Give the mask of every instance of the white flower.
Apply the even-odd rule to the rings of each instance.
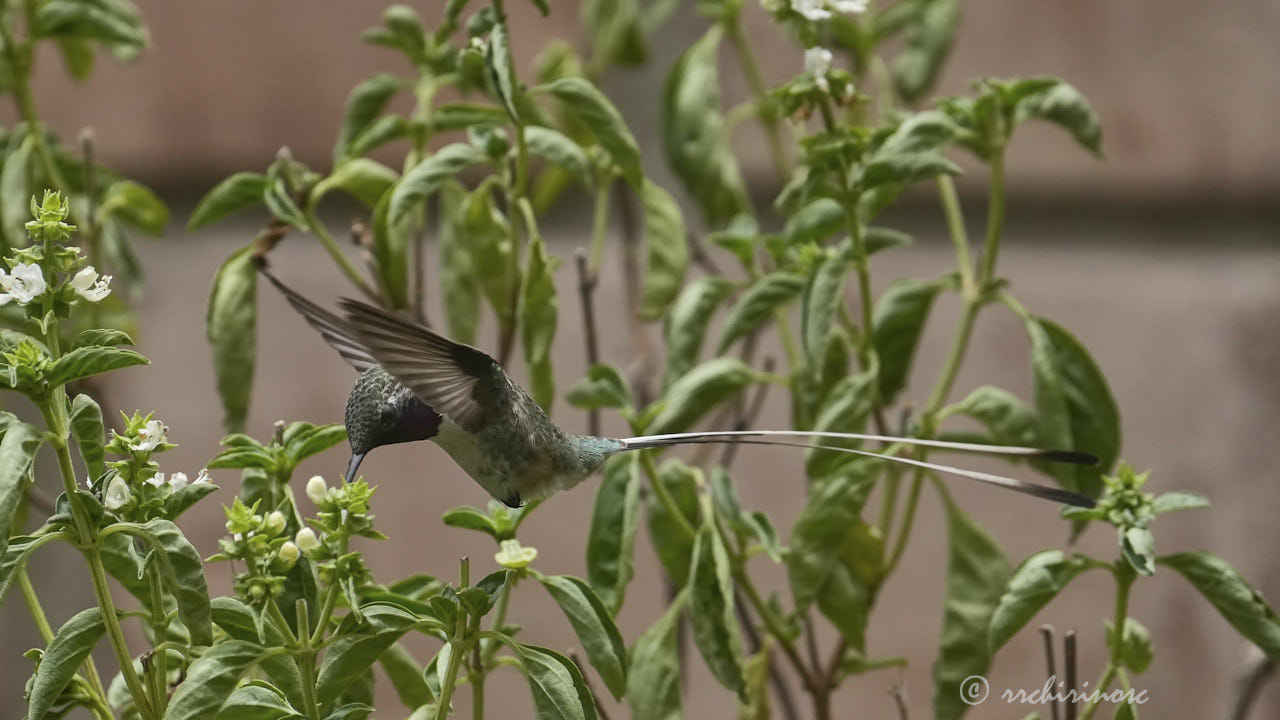
[[[320,542],[314,531],[310,528],[304,528],[296,534],[295,539],[296,546],[304,552],[310,552],[319,546]]]
[[[197,475],[197,476],[192,482],[193,485],[204,484],[211,482],[207,468],[202,468]]]
[[[123,478],[117,475],[110,482],[105,495],[105,505],[108,510],[118,510],[129,502],[131,498],[131,493],[126,483]]]
[[[159,487],[165,484],[165,473],[160,472],[144,481],[145,484],[155,487]]]
[[[825,0],[792,0],[792,8],[808,20],[813,21],[825,20],[831,18],[831,13],[824,8]]]
[[[829,50],[821,47],[814,47],[806,49],[804,56],[804,66],[805,72],[812,76],[818,88],[824,93],[829,91],[829,85],[826,75],[831,67],[833,56]]]
[[[130,444],[130,448],[137,452],[149,452],[153,451],[160,445],[166,441],[166,435],[168,428],[161,422],[157,420],[151,420],[137,433],[141,439],[139,443],[134,444]]]
[[[0,270],[0,299],[0,305],[4,305],[15,299],[19,305],[25,305],[29,303],[36,297],[44,293],[47,287],[46,283],[39,266],[35,264],[24,263],[14,267],[11,275]]]
[[[92,266],[87,266],[76,274],[70,281],[70,285],[78,295],[91,302],[99,302],[112,292],[109,287],[112,277],[108,275],[100,276]]]
[[[832,0],[831,7],[837,12],[843,14],[860,14],[866,12],[868,8],[869,0]]]
[[[185,473],[179,472],[174,472],[169,479],[169,485],[174,492],[180,490],[188,484],[188,479]]]
[[[325,499],[328,493],[328,489],[323,477],[316,474],[310,478],[306,486],[306,495],[317,505],[321,504]]]

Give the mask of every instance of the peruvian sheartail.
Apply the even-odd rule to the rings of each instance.
[[[1095,501],[1081,494],[1006,477],[882,453],[804,442],[825,439],[864,440],[1084,464],[1096,463],[1096,458],[1086,453],[1011,446],[998,446],[868,434],[766,430],[695,432],[625,438],[613,438],[571,434],[562,431],[494,359],[479,349],[455,342],[419,324],[363,302],[345,298],[339,301],[346,318],[330,313],[284,285],[262,265],[260,270],[290,304],[360,374],[349,396],[344,419],[351,450],[346,476],[352,480],[364,456],[379,446],[421,440],[433,440],[490,495],[511,507],[574,487],[602,467],[607,458],[621,452],[681,444],[730,443],[815,447],[896,462],[978,480],[992,485],[1067,504],[1091,508]]]

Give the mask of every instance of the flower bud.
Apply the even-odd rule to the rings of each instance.
[[[311,528],[304,528],[296,534],[295,539],[296,547],[305,553],[309,553],[321,544],[315,533]]]
[[[265,588],[259,584],[254,584],[249,589],[249,595],[254,601],[260,600],[265,596],[266,592]]]
[[[104,503],[107,509],[112,510],[117,510],[126,505],[131,500],[131,493],[125,480],[121,476],[115,475],[109,484],[106,493]]]
[[[311,477],[306,486],[306,495],[317,505],[321,504],[325,499],[328,492],[328,488],[323,477],[319,475],[316,475]]]
[[[297,561],[300,555],[299,547],[293,541],[287,541],[278,549],[278,558],[286,569],[292,568]]]
[[[501,551],[495,554],[495,559],[498,564],[511,569],[520,569],[526,567],[537,557],[538,551],[532,547],[523,547],[518,540],[510,539],[500,542]]]
[[[286,522],[283,513],[279,511],[273,511],[266,517],[266,531],[272,536],[278,535],[284,531]]]

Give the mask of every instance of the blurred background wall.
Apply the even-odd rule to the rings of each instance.
[[[1275,80],[1280,4],[1266,0],[1226,3],[1020,0],[964,3],[960,34],[939,90],[959,93],[973,76],[1053,74],[1067,78],[1089,98],[1101,118],[1107,159],[1097,163],[1054,128],[1021,129],[1009,155],[1010,212],[1002,268],[1030,309],[1060,321],[1080,337],[1111,381],[1123,418],[1124,458],[1153,472],[1153,489],[1195,489],[1215,501],[1212,510],[1162,517],[1156,530],[1160,552],[1206,547],[1230,559],[1274,604],[1280,600],[1276,427],[1280,426],[1280,133],[1280,81]],[[264,169],[282,144],[315,167],[326,168],[349,88],[374,72],[405,70],[390,53],[358,43],[359,31],[378,23],[383,3],[294,0],[185,3],[143,0],[153,46],[130,66],[103,59],[87,86],[69,82],[53,56],[39,58],[39,112],[67,139],[92,123],[104,162],[154,187],[175,209],[169,236],[142,249],[150,284],[141,307],[141,348],[154,365],[116,373],[108,401],[123,409],[156,409],[182,447],[163,457],[165,469],[194,472],[216,452],[221,430],[202,318],[206,289],[218,262],[256,231],[260,216],[188,236],[181,228],[198,194],[232,171]],[[390,540],[365,546],[380,578],[425,571],[451,578],[462,554],[489,569],[490,541],[437,523],[441,511],[459,504],[483,505],[486,497],[433,446],[402,446],[375,453],[363,470],[380,488],[374,507]],[[1244,642],[1180,579],[1163,572],[1136,587],[1133,614],[1153,631],[1158,660],[1134,685],[1150,689],[1149,717],[1215,717],[1225,713]],[[871,652],[910,658],[910,670],[863,676],[842,693],[840,717],[892,717],[889,687],[903,685],[915,717],[927,717],[945,549],[940,506],[928,494],[902,570],[883,592],[872,626]],[[337,422],[353,376],[276,297],[264,290],[259,328],[259,367],[249,431],[264,438],[277,418]],[[648,67],[610,72],[603,83],[646,147],[657,147],[659,89],[675,53],[701,34],[706,24],[687,7],[665,27]],[[1052,508],[958,483],[956,498],[1004,543],[1013,562],[1042,547],[1067,545]],[[1030,397],[1025,338],[1015,320],[994,310],[984,315],[954,395],[990,381]],[[590,484],[549,501],[525,526],[545,572],[583,573],[583,548],[593,491]],[[894,220],[918,239],[915,246],[875,258],[877,293],[895,276],[934,276],[951,264],[940,212],[927,194],[907,203]],[[803,504],[794,452],[752,449],[739,459],[738,481],[745,505],[792,519]],[[1105,656],[1100,619],[1110,613],[1110,589],[1101,577],[1084,576],[1039,617],[1081,635],[1082,676],[1095,679]],[[21,717],[21,686],[30,669],[19,653],[36,644],[21,603],[12,597],[0,611],[0,718]],[[92,601],[77,557],[51,552],[33,569],[56,624]],[[324,303],[348,288],[306,238],[294,237],[274,256],[287,280]],[[619,622],[628,643],[657,618],[662,598],[661,574],[643,536],[637,542],[637,574]],[[512,2],[516,54],[527,61],[551,34],[581,41],[576,3],[555,1],[551,19],[540,19],[527,3]],[[581,375],[584,364],[571,264],[559,271],[562,311],[556,376],[563,389]],[[991,671],[993,687],[1034,688],[1044,681],[1039,638],[1028,630],[1012,642]],[[536,588],[520,588],[516,616],[534,642],[564,644],[569,628]],[[801,71],[801,54],[749,7],[767,76],[778,81]],[[726,698],[696,658],[691,660],[686,705],[689,716],[731,717]],[[926,383],[938,370],[958,309],[945,304],[931,319],[913,377]],[[219,473],[224,490],[183,520],[201,552],[212,553],[222,524],[214,502],[230,503],[235,474]],[[570,205],[543,230],[562,257],[587,238],[587,210]],[[746,130],[735,143],[763,198],[774,195],[761,138]],[[491,707],[521,718],[531,710],[520,681],[499,676],[491,686]],[[970,223],[982,221],[981,171],[962,180]],[[624,364],[631,351],[626,337],[605,322],[604,358]],[[599,306],[621,304],[617,263],[610,253]],[[1082,540],[1083,549],[1105,559],[1114,553],[1114,537],[1097,528]],[[298,471],[336,476],[346,456],[340,447]],[[1272,683],[1253,717],[1280,715],[1280,683]],[[988,706],[972,717],[1021,717],[1034,708]],[[560,402],[556,418],[572,430],[583,429],[582,415]],[[777,396],[767,406],[762,425],[785,423],[786,410]],[[221,593],[229,587],[229,570],[212,565],[209,582]],[[661,152],[645,153],[650,171],[663,178]],[[742,79],[729,70],[730,101],[742,96]],[[769,586],[783,591],[786,577],[765,571]],[[431,20],[439,2],[415,4]],[[415,645],[425,662],[434,645]]]

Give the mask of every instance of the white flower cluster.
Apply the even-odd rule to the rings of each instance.
[[[32,263],[21,263],[8,272],[0,268],[0,307],[14,300],[20,305],[26,305],[45,292],[49,288],[39,265]],[[89,302],[99,302],[110,294],[110,283],[113,276],[102,276],[91,266],[87,266],[72,277],[69,284],[78,295]]]
[[[167,485],[175,493],[190,484],[197,485],[209,483],[210,479],[207,468],[201,469],[194,480],[188,481],[188,476],[182,472],[174,472],[166,479],[165,473],[158,473],[145,481],[146,484],[159,488]],[[132,492],[123,477],[117,475],[112,478],[105,492],[104,501],[105,507],[110,510],[118,510],[128,504],[132,498]]]
[[[138,433],[140,441],[129,445],[130,449],[136,452],[151,452],[166,441],[168,428],[161,422],[157,420],[150,420]]]
[[[860,14],[866,12],[870,0],[791,0],[791,7],[809,21],[820,21],[830,19],[834,13],[843,14]]]
[[[821,47],[813,47],[806,49],[804,56],[804,71],[813,77],[815,84],[825,94],[831,90],[826,76],[831,68],[833,57],[831,51]]]

